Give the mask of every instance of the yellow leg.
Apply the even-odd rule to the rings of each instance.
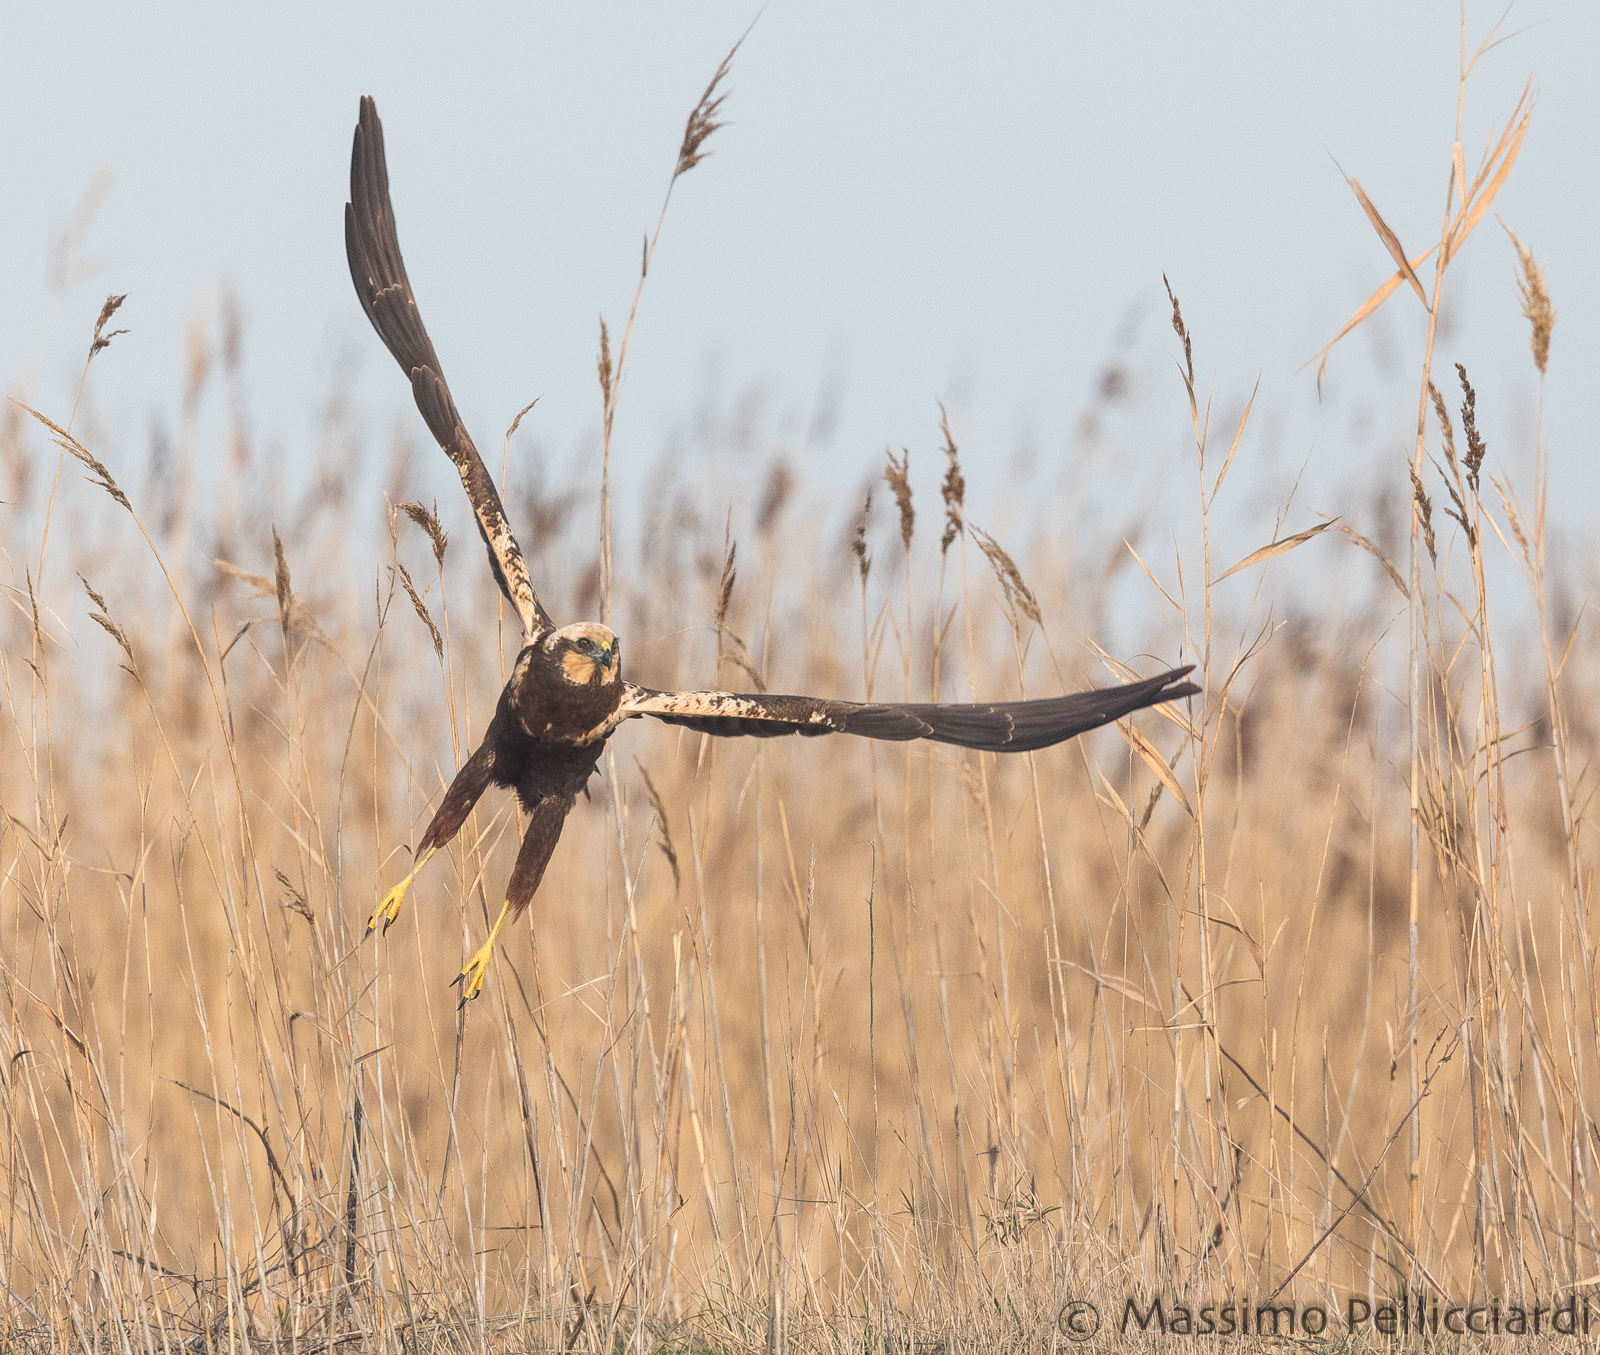
[[[463,984],[458,1008],[479,994],[483,986],[497,936],[511,908],[509,899],[503,906],[486,942],[472,957],[452,984]]]
[[[388,893],[370,918],[364,936],[377,928],[380,918],[383,919],[383,929],[385,933],[397,918],[405,894],[416,877],[438,849],[430,847],[416,863],[411,872]]]

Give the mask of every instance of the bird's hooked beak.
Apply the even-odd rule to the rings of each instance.
[[[600,686],[609,686],[617,680],[620,661],[619,645],[614,637],[608,641],[596,638],[589,654],[590,663],[589,674],[589,681]]]

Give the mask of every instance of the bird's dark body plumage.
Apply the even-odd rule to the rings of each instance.
[[[539,885],[567,817],[587,783],[596,771],[604,739],[586,745],[530,737],[512,709],[516,704],[509,689],[502,695],[496,715],[484,735],[484,745],[494,749],[493,784],[514,790],[529,818],[506,892],[512,921],[526,909]],[[567,713],[558,708],[548,712],[559,717]]]
[[[419,857],[443,847],[452,839],[481,795],[491,785],[514,790],[529,819],[507,892],[508,920],[515,920],[531,901],[557,842],[566,817],[595,770],[606,739],[616,724],[625,688],[619,677],[620,647],[603,626],[581,625],[551,632],[520,652],[480,745],[456,775],[419,846]]]
[[[370,322],[410,380],[418,408],[437,441],[455,464],[472,507],[497,581],[522,621],[525,642],[480,745],[462,766],[421,839],[413,872],[391,890],[369,921],[369,930],[393,922],[407,888],[429,858],[453,839],[489,785],[514,789],[529,818],[498,922],[461,974],[464,1002],[481,989],[499,926],[523,913],[537,889],[577,796],[595,771],[605,742],[624,720],[645,715],[704,734],[722,737],[846,734],[891,741],[927,739],[993,753],[1039,750],[1142,709],[1198,693],[1182,666],[1141,682],[1043,700],[990,704],[862,704],[811,697],[721,692],[661,692],[622,680],[619,642],[606,626],[585,622],[557,629],[537,597],[492,479],[463,424],[418,310],[400,251],[389,192],[381,123],[371,97],[364,97],[354,140],[344,235],[353,283]]]

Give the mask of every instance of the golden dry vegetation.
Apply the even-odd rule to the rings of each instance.
[[[1325,530],[1263,522],[1242,551],[1211,529],[1248,473],[1249,431],[1212,428],[1177,301],[1174,342],[1195,441],[1170,467],[1192,483],[1183,570],[1137,559],[1121,542],[994,541],[963,519],[961,450],[945,435],[943,501],[919,501],[893,459],[871,505],[751,451],[736,515],[682,455],[663,463],[613,586],[591,496],[552,488],[509,442],[508,505],[552,614],[569,621],[610,604],[638,680],[919,699],[1057,694],[1124,672],[1092,661],[1098,616],[1132,596],[1142,672],[1192,656],[1205,695],[1030,757],[837,740],[719,741],[643,722],[622,729],[482,999],[458,1012],[449,983],[496,913],[518,836],[510,799],[489,798],[380,940],[361,933],[489,713],[514,647],[464,512],[405,503],[411,432],[396,435],[387,537],[364,541],[380,491],[358,464],[346,409],[330,404],[315,490],[291,504],[236,416],[244,380],[234,322],[194,344],[185,409],[212,397],[232,413],[221,440],[190,418],[145,472],[110,464],[70,410],[7,411],[0,854],[6,1348],[169,1350],[1059,1349],[1063,1305],[1089,1299],[1114,1318],[1126,1293],[1343,1306],[1348,1296],[1556,1296],[1600,1270],[1589,805],[1596,668],[1572,615],[1548,614],[1541,470],[1481,458],[1466,379],[1422,370],[1416,496],[1417,583],[1408,590],[1405,529],[1346,520]],[[1519,108],[1481,174],[1464,170],[1443,235],[1446,266],[1509,172],[1526,118]],[[1320,551],[1359,603],[1273,594],[1288,551]],[[1541,380],[1553,317],[1534,256],[1521,256]],[[1535,618],[1510,674],[1493,643],[1499,617]],[[1416,619],[1416,776],[1406,720],[1409,617]],[[603,374],[606,455],[626,337]]]

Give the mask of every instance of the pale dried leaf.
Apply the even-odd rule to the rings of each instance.
[[[1457,253],[1486,211],[1505,181],[1516,159],[1531,119],[1531,109],[1524,112],[1514,131],[1509,137],[1509,145],[1503,139],[1499,168],[1488,185],[1475,200],[1463,223],[1450,233],[1447,260]]]
[[[1355,193],[1370,222],[1386,247],[1399,266],[1400,273],[1412,286],[1419,299],[1428,308],[1427,296],[1396,234],[1386,223],[1359,183],[1353,176],[1345,175],[1346,181]]]
[[[1259,942],[1252,936],[1226,898],[1219,892],[1214,892],[1209,896],[1222,905],[1233,919],[1231,926],[1246,943],[1262,977],[1265,977],[1265,963],[1267,956]],[[1219,923],[1220,919],[1212,918]]]
[[[1129,1000],[1140,1004],[1155,1012],[1164,1024],[1167,1018],[1159,1005],[1124,979],[1110,973],[1104,973],[1089,969],[1070,960],[1062,959],[1057,962],[1066,967],[1076,969],[1090,977],[1096,984]]]
[[[1561,659],[1556,669],[1555,680],[1559,681],[1571,652],[1584,614],[1581,612],[1574,622],[1567,641],[1563,649]]]
[[[1396,272],[1361,305],[1332,341],[1303,364],[1300,370],[1317,362],[1319,383],[1326,364],[1327,356],[1340,341],[1356,328],[1406,280],[1406,272]],[[1413,271],[1435,252],[1437,245],[1408,261]]]
[[[1192,820],[1194,813],[1184,792],[1174,773],[1156,748],[1128,721],[1117,721],[1117,728],[1157,778]]]
[[[1214,502],[1233,460],[1252,410],[1254,401],[1259,391],[1259,375],[1252,394],[1240,420],[1223,466],[1218,474],[1209,501]]]
[[[1336,520],[1330,520],[1293,536],[1276,541],[1256,550],[1219,576],[1213,583],[1219,583],[1235,573],[1255,564],[1263,562],[1286,552],[1311,539],[1335,524]]]
[[[1148,579],[1154,584],[1170,604],[1181,614],[1184,609],[1156,578],[1129,541],[1124,537],[1124,544]]]
[[[1512,138],[1519,123],[1525,122],[1531,114],[1531,101],[1533,94],[1533,81],[1530,77],[1493,148],[1486,153],[1481,162],[1479,171],[1466,197],[1469,202],[1474,198],[1489,176],[1494,165],[1504,152]]]
[[[1486,510],[1482,512],[1480,520],[1488,525],[1489,529],[1493,531],[1508,555],[1514,559],[1516,554],[1500,527],[1490,512]],[[1521,540],[1521,532],[1513,516],[1509,518],[1514,534]],[[1502,503],[1505,503],[1502,490]],[[1527,546],[1525,540],[1522,545]],[[1498,483],[1494,486],[1499,489]]]
[[[1134,818],[1122,799],[1108,779],[1101,772],[1101,779],[1105,792],[1104,796],[1096,791],[1096,798],[1123,817],[1129,826],[1136,834],[1138,830]]]

